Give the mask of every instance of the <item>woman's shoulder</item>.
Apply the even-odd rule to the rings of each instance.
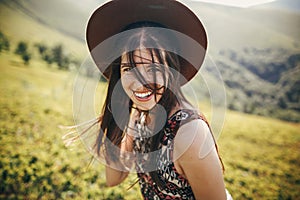
[[[181,157],[186,151],[197,153],[199,158],[203,158],[212,150],[215,145],[215,143],[209,127],[207,123],[200,117],[195,119],[194,119],[187,122],[180,126],[175,137],[174,142],[174,155],[175,160]]]

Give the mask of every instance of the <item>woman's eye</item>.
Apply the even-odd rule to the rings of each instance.
[[[161,71],[161,70],[160,66],[156,64],[152,64],[151,66],[150,64],[148,71],[151,72],[156,72]]]
[[[133,68],[130,66],[122,66],[121,69],[122,72],[127,72],[131,70]]]

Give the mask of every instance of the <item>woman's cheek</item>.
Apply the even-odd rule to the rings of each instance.
[[[160,85],[161,86],[165,86],[165,88],[167,84],[167,80],[164,80],[163,75],[162,74],[158,74],[156,78],[156,84]],[[168,77],[165,78],[168,79]]]
[[[129,95],[133,95],[131,93],[130,86],[131,82],[129,77],[125,75],[125,77],[124,75],[121,79],[121,83],[124,90],[129,97],[131,96]]]

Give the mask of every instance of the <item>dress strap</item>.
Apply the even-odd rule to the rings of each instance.
[[[177,129],[181,126],[195,119],[200,119],[204,121],[210,129],[212,129],[211,128],[208,121],[204,115],[204,114],[195,110],[187,109],[181,109],[177,111],[169,118],[170,122],[177,125]],[[175,130],[177,131],[176,128]]]
[[[167,123],[165,127],[165,134],[163,138],[162,139],[162,144],[166,145],[168,140],[172,140],[174,139],[179,128],[183,125],[195,119],[202,119],[198,112],[196,110],[186,109],[181,109],[177,111],[170,117],[169,116]]]
[[[202,119],[198,112],[195,110],[185,109],[181,109],[176,112],[169,118],[169,122],[168,123],[172,124],[175,129],[173,130],[176,131],[181,126],[195,119]]]

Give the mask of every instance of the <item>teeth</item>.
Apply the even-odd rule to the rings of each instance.
[[[150,91],[148,92],[141,93],[135,92],[134,93],[135,95],[140,98],[144,98],[149,96],[153,93]]]

